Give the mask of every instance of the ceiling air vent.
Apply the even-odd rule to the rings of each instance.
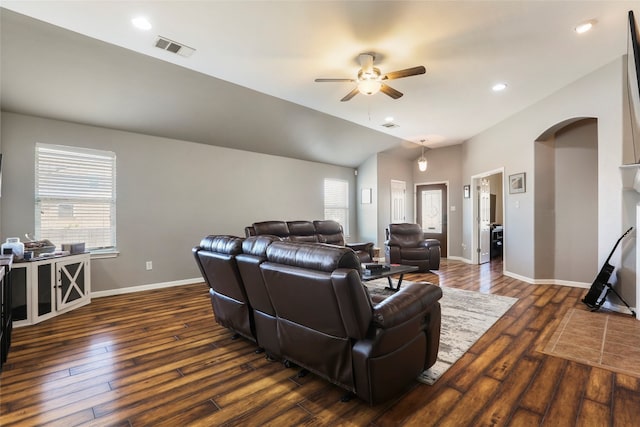
[[[156,41],[155,46],[159,48],[182,56],[187,57],[191,56],[196,50],[185,45],[171,40],[159,35]]]
[[[400,126],[396,124],[391,122],[387,122],[380,125],[387,128],[395,128]]]

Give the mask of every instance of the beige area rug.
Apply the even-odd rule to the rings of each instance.
[[[570,309],[566,314],[542,352],[546,354],[603,368],[640,378],[640,322],[633,317],[604,311],[594,312],[577,309]]]
[[[442,322],[438,358],[435,364],[418,377],[418,381],[427,384],[432,385],[485,333],[491,328],[496,321],[502,317],[517,300],[517,298],[486,294],[446,287],[442,287],[443,296],[440,301],[442,312]],[[391,296],[392,292],[384,289],[388,284],[387,278],[364,282],[371,294]],[[403,287],[411,282],[403,281]]]

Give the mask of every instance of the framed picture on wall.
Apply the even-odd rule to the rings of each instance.
[[[526,192],[526,175],[523,171],[523,173],[514,174],[509,176],[509,193],[511,194],[522,193]]]
[[[464,185],[464,190],[463,192],[464,198],[470,198],[470,185]]]

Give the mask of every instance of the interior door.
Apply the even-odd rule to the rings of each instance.
[[[478,188],[478,213],[477,217],[478,223],[478,242],[479,246],[478,251],[478,263],[481,264],[486,263],[490,261],[490,221],[491,212],[490,189],[490,185],[488,179],[481,179]]]
[[[448,196],[446,184],[430,184],[428,185],[419,185],[416,189],[416,207],[417,223],[421,225],[425,238],[431,238],[439,240],[440,244],[442,257],[447,257],[447,198]]]
[[[402,223],[406,222],[406,182],[403,181],[391,180],[391,223]]]

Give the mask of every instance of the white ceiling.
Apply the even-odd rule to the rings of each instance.
[[[162,60],[388,134],[395,142],[427,140],[426,145],[433,147],[460,143],[626,53],[627,12],[635,7],[640,16],[639,1],[227,1],[20,1],[2,0],[2,7],[96,39]],[[353,78],[358,71],[357,55],[363,52],[376,52],[376,66],[385,73],[424,64],[427,74],[391,81],[389,85],[405,94],[395,101],[381,93],[371,96],[358,95],[349,102],[338,101],[353,88],[353,83],[314,83],[317,77]],[[158,34],[197,49],[191,57],[185,58],[153,47]],[[591,19],[598,22],[591,32],[578,36],[572,29],[579,23]],[[146,32],[132,27],[130,20],[144,15],[154,27]],[[506,82],[509,89],[500,93],[491,92],[491,86],[497,82]],[[398,127],[389,130],[380,126],[391,115]]]

